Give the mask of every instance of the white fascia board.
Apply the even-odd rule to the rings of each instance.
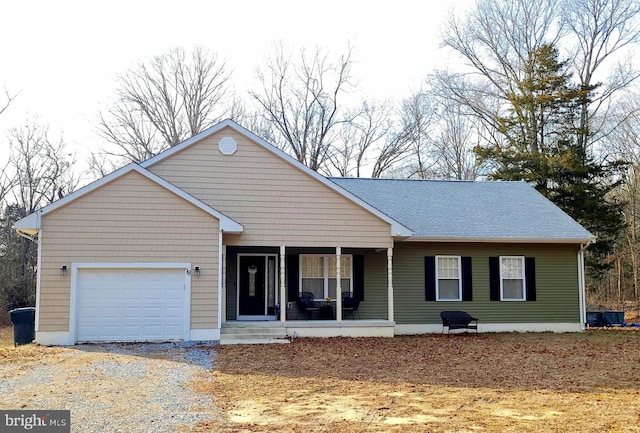
[[[83,196],[132,171],[135,171],[159,185],[175,194],[219,220],[221,230],[232,233],[243,233],[243,226],[168,182],[137,164],[131,163],[90,184],[85,186],[63,198],[58,200],[18,221],[14,224],[14,228],[25,233],[32,231],[36,232],[40,229],[39,219],[43,216]]]
[[[502,238],[488,238],[458,237],[433,237],[416,236],[403,239],[402,241],[409,242],[438,242],[469,243],[532,243],[539,244],[543,243],[548,244],[577,244],[592,243],[596,242],[596,238],[590,238],[586,239],[580,238]]]
[[[183,150],[196,142],[216,133],[226,127],[230,127],[240,134],[245,136],[258,144],[268,151],[284,160],[291,165],[317,180],[344,197],[358,205],[391,225],[391,236],[410,236],[413,234],[411,230],[382,212],[318,173],[312,170],[289,155],[235,122],[229,119],[227,119],[215,125],[185,141],[139,164],[145,168],[149,167],[160,161],[170,156]]]

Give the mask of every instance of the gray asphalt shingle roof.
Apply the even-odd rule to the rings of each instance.
[[[329,178],[335,183],[412,230],[415,237],[439,239],[491,239],[516,240],[585,241],[594,237],[589,232],[531,186],[523,182],[480,182],[345,178]]]

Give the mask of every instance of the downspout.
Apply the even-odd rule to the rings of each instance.
[[[36,307],[35,322],[35,328],[34,328],[36,332],[35,336],[37,339],[37,333],[39,330],[39,319],[41,291],[41,277],[42,273],[41,271],[42,243],[42,231],[40,228],[40,214],[38,214],[37,222],[38,228],[37,262],[36,271],[36,302],[35,309]]]
[[[582,330],[584,330],[586,325],[586,292],[584,258],[584,252],[590,244],[596,242],[593,240],[584,244],[582,243],[577,255],[578,267],[579,298],[580,310],[580,325]]]
[[[223,239],[223,229],[220,228],[219,232],[218,249],[218,307],[217,324],[218,332],[220,332],[222,325],[222,313],[223,309],[222,300],[222,285],[223,253],[222,249]]]

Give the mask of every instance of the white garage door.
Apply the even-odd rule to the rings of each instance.
[[[76,315],[77,333],[76,340],[80,342],[101,341],[160,341],[185,339],[185,322],[188,309],[185,282],[185,269],[177,268],[119,269],[79,269],[76,289],[77,297],[77,310]]]

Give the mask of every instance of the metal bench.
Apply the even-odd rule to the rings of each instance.
[[[443,328],[442,333],[444,333],[444,329],[447,328],[447,334],[453,329],[474,329],[478,332],[478,319],[473,317],[467,313],[463,311],[443,311],[439,314],[442,320]],[[475,321],[475,324],[470,323]]]

